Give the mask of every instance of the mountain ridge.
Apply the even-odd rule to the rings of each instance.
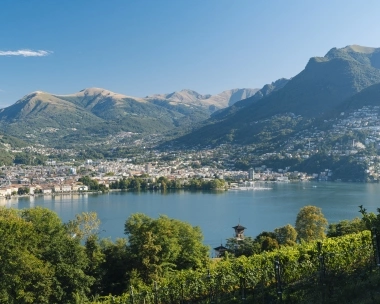
[[[41,91],[36,91],[26,95],[12,105],[0,110],[0,130],[21,138],[26,139],[25,137],[43,138],[47,136],[49,140],[55,139],[53,135],[58,138],[75,134],[111,134],[116,131],[128,131],[140,133],[165,132],[178,127],[191,126],[208,118],[210,114],[215,109],[210,109],[208,105],[202,104],[198,101],[194,102],[176,102],[166,99],[157,99],[134,97],[117,93],[101,88],[86,88],[76,93],[63,95],[53,94]],[[211,98],[212,96],[198,94],[203,98]],[[187,93],[197,94],[195,91],[186,90]],[[55,134],[46,135],[50,132]]]
[[[366,52],[358,53],[353,50],[360,49],[357,45],[355,48],[347,47],[340,49],[333,48],[323,57],[312,57],[302,71],[291,79],[280,89],[256,101],[254,96],[242,101],[248,105],[219,117],[215,115],[203,123],[202,127],[184,136],[177,139],[177,143],[187,145],[199,144],[204,145],[229,142],[238,143],[245,143],[254,141],[257,134],[251,126],[260,120],[264,120],[274,116],[286,113],[292,113],[308,118],[314,118],[321,117],[339,106],[343,101],[370,86],[380,82],[380,71],[377,67],[380,49],[374,48],[370,51],[365,47]],[[228,112],[230,108],[224,111]]]

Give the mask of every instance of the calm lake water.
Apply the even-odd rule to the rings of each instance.
[[[307,182],[303,183],[280,183],[264,184],[260,186],[272,188],[268,190],[258,190],[211,192],[197,192],[179,191],[162,193],[158,192],[114,192],[107,194],[99,194],[71,195],[36,197],[14,198],[10,200],[0,199],[0,205],[16,208],[28,208],[38,206],[46,207],[58,213],[64,222],[74,218],[77,213],[95,211],[102,222],[100,237],[110,237],[114,240],[118,237],[123,237],[124,224],[129,215],[140,212],[155,218],[162,214],[187,222],[194,226],[200,226],[205,237],[204,242],[212,247],[216,247],[233,235],[232,227],[240,223],[247,228],[245,235],[254,237],[262,231],[272,231],[276,228],[288,224],[294,225],[297,213],[302,206],[313,205],[320,207],[326,218],[331,223],[360,216],[358,205],[363,205],[370,211],[375,212],[380,205],[380,184],[330,183],[319,183]]]

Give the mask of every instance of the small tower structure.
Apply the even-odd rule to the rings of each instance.
[[[220,258],[224,256],[225,252],[228,251],[228,248],[224,247],[221,243],[221,245],[215,248],[214,247],[215,252],[215,256],[216,258]]]
[[[244,230],[247,228],[239,224],[236,226],[232,227],[235,231],[235,236],[234,236],[238,241],[240,240],[244,240]]]

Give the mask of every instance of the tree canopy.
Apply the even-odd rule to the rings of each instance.
[[[75,294],[85,298],[94,279],[85,273],[88,262],[84,250],[79,241],[69,235],[57,214],[47,209],[41,208],[19,210],[0,208],[0,241],[2,245],[0,249],[0,299],[0,303],[69,303],[74,302]]]
[[[314,206],[303,206],[297,215],[295,227],[296,231],[298,235],[297,238],[299,241],[303,240],[307,242],[315,240],[319,240],[325,238],[325,231],[328,223],[322,212],[321,208]]]
[[[141,213],[130,215],[125,224],[125,233],[128,237],[128,250],[130,254],[131,264],[131,268],[136,270],[144,281],[154,280],[158,276],[172,270],[193,269],[204,266],[208,261],[208,254],[209,248],[203,244],[203,236],[199,227],[194,227],[187,223],[161,215],[158,219],[153,219]]]

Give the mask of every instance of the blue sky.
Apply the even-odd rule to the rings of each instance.
[[[279,78],[295,76],[303,69],[311,56],[324,56],[330,48],[356,44],[380,48],[379,32],[380,26],[380,1],[354,1],[340,0],[318,1],[292,0],[286,1],[276,0],[101,0],[62,0],[58,1],[34,0],[2,0],[0,6],[0,108],[11,105],[23,96],[33,91],[39,90],[57,94],[70,94],[89,87],[101,87],[123,94],[142,97],[156,93],[168,93],[186,88],[205,94],[215,94],[227,89],[248,87],[258,88]]]

